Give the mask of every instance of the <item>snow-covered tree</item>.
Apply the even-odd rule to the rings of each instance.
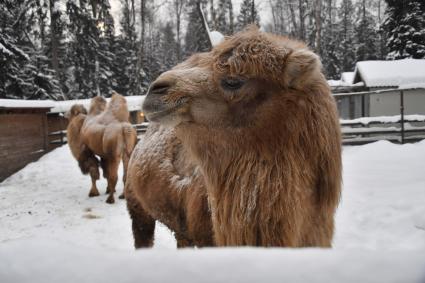
[[[175,51],[176,51],[174,47],[176,44],[175,36],[171,22],[167,22],[162,28],[161,26],[160,33],[162,36],[160,43],[160,50],[164,53],[160,57],[163,69],[162,72],[167,70],[177,64],[177,55]]]
[[[237,17],[237,30],[241,30],[245,27],[250,24],[254,24],[258,26],[260,25],[260,17],[255,4],[255,0],[243,0],[240,7],[240,11]]]
[[[327,0],[326,5],[324,10],[325,14],[325,19],[321,38],[322,42],[321,54],[322,62],[327,78],[332,79],[338,79],[341,73],[340,66],[340,59],[338,56],[338,49],[339,45],[337,33],[338,31],[338,26],[336,22],[336,9],[334,6],[334,0]]]
[[[366,1],[362,0],[358,6],[359,16],[356,24],[355,31],[355,45],[356,61],[377,60],[378,50],[378,45],[376,40],[378,37],[377,29],[377,25],[374,19],[368,10],[366,6]]]
[[[107,0],[99,1],[93,1],[90,3],[86,0],[82,0],[77,3],[72,0],[67,0],[67,13],[69,17],[69,21],[68,28],[72,35],[68,48],[68,63],[67,61],[68,72],[74,79],[70,83],[70,92],[73,97],[92,97],[98,95],[102,95],[106,96],[110,95],[113,88],[116,87],[115,77],[112,71],[115,59],[113,51],[114,29],[113,19],[109,12],[110,7]]]
[[[387,0],[386,20],[384,22],[384,27],[388,34],[387,48],[389,52],[387,56],[388,59],[415,58],[425,58],[425,2],[422,0],[409,0],[403,1],[391,0]]]
[[[44,99],[63,99],[62,93],[58,82],[54,76],[54,71],[49,68],[48,63],[48,59],[43,55],[43,51],[34,40],[34,31],[33,27],[36,23],[38,9],[40,5],[33,1],[19,0],[3,0],[0,12],[0,97],[5,98]]]
[[[197,1],[192,1],[189,5],[189,10],[187,30],[185,38],[185,50],[187,55],[197,52],[202,52],[210,50],[210,44],[207,32],[204,26],[202,17],[200,13]]]
[[[338,19],[339,17],[337,33],[338,45],[339,46],[337,54],[340,64],[340,71],[344,72],[353,70],[356,59],[354,46],[355,42],[354,25],[354,21],[353,12],[354,8],[353,4],[351,0],[342,0],[338,9]]]

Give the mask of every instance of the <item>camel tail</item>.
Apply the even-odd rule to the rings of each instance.
[[[134,148],[137,141],[137,134],[135,129],[129,124],[126,124],[122,127],[124,140],[125,146],[125,152],[128,157],[130,156]]]

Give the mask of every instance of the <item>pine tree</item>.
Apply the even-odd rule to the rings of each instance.
[[[258,26],[260,25],[260,18],[255,4],[255,0],[243,0],[240,7],[240,12],[237,18],[237,26],[238,30],[241,30],[250,24],[254,24]]]
[[[351,0],[342,0],[338,10],[338,19],[339,17],[337,33],[338,50],[337,52],[338,60],[340,63],[340,71],[345,72],[354,70],[355,59],[354,44],[354,21],[352,12],[354,8]]]
[[[375,60],[377,59],[378,50],[378,46],[376,40],[371,40],[378,38],[378,34],[376,28],[376,23],[374,19],[366,7],[366,2],[367,1],[363,0],[358,7],[359,13],[359,18],[356,25],[355,30],[355,47],[356,61]]]
[[[5,98],[46,99],[62,99],[62,94],[58,82],[53,78],[54,71],[49,68],[42,50],[30,37],[41,36],[41,33],[36,33],[34,28],[39,10],[40,6],[35,2],[30,2],[22,0],[2,0],[3,7],[0,10],[0,97]]]
[[[136,42],[137,37],[135,27],[136,24],[134,4],[134,0],[122,0],[122,15],[120,20],[121,26],[121,34],[115,38],[114,50],[115,58],[115,62],[113,72],[116,79],[116,86],[113,88],[119,93],[125,95],[137,95],[145,93],[147,88],[146,75],[143,70],[138,75],[137,66],[137,54],[138,50]],[[141,84],[137,83],[140,81],[144,83]]]
[[[388,39],[387,46],[389,52],[387,56],[388,59],[417,58],[415,59],[425,58],[425,3],[421,0],[409,0],[405,1],[387,0],[386,20],[384,22],[384,27],[388,34]]]
[[[187,55],[197,52],[204,52],[210,50],[210,44],[207,32],[203,24],[203,20],[200,14],[197,1],[192,1],[189,5],[189,10],[187,30],[185,38],[185,50]]]
[[[160,33],[162,36],[160,43],[160,50],[164,53],[160,56],[162,68],[164,68],[160,71],[163,72],[169,69],[175,65],[177,64],[177,55],[175,51],[176,51],[174,47],[176,44],[175,36],[171,22],[167,22],[164,26],[160,28]]]
[[[338,79],[341,73],[340,66],[340,58],[338,58],[338,48],[339,44],[337,35],[338,27],[336,23],[336,10],[333,4],[333,0],[328,0],[326,3],[326,14],[322,38],[322,53],[321,55],[326,77],[330,79]]]
[[[69,17],[69,23],[68,28],[72,34],[72,39],[69,44],[67,60],[68,73],[74,78],[71,81],[67,82],[70,88],[71,97],[92,97],[98,95],[108,96],[117,84],[112,70],[114,66],[115,56],[113,51],[114,41],[114,30],[113,19],[109,12],[110,7],[107,0],[92,2],[91,6],[87,0],[80,0],[78,5],[72,0],[67,0],[67,13]]]
[[[227,18],[228,14],[228,8],[229,8],[228,4],[228,0],[219,0],[218,5],[216,22],[217,22],[216,30],[224,34],[230,34],[230,29],[229,22]]]

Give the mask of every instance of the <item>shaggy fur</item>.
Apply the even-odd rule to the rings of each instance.
[[[174,232],[179,247],[195,246],[213,246],[211,217],[208,207],[206,191],[199,170],[188,158],[180,143],[170,129],[151,125],[145,135],[142,142],[138,143],[133,153],[129,164],[128,177],[125,192],[128,210],[132,219],[132,226],[134,238],[134,243],[136,248],[152,246],[154,236],[155,220],[159,220]]]
[[[108,106],[105,99],[101,97],[96,97],[92,99],[88,115],[82,105],[74,105],[68,114],[69,120],[67,131],[68,142],[73,155],[77,160],[83,174],[90,174],[92,181],[92,186],[89,195],[91,197],[100,195],[95,182],[99,179],[99,171],[98,166],[102,167],[104,177],[108,180],[106,193],[109,194],[106,203],[114,203],[114,194],[118,176],[118,167],[122,158],[123,162],[124,172],[123,180],[125,184],[129,159],[137,139],[136,132],[128,121],[129,115],[125,98],[118,94],[114,94]],[[100,157],[100,161],[96,156]]]
[[[215,243],[220,246],[244,245],[301,247],[310,246],[331,247],[334,228],[334,215],[340,197],[341,181],[341,141],[339,123],[335,103],[323,74],[319,58],[302,43],[287,38],[260,32],[253,27],[227,39],[208,53],[195,55],[173,69],[161,75],[152,85],[143,106],[149,120],[175,128],[168,134],[178,136],[189,155],[184,162],[197,164],[203,175],[211,210]]]

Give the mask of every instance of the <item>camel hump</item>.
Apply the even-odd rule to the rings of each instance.
[[[125,148],[125,154],[126,152],[127,156],[130,156],[134,148],[137,141],[137,135],[136,131],[132,126],[132,125],[128,123],[124,123],[122,127],[124,140]]]
[[[114,92],[108,105],[106,111],[111,113],[115,118],[116,119],[121,122],[128,122],[129,117],[129,113],[126,99],[121,95],[115,92]]]

